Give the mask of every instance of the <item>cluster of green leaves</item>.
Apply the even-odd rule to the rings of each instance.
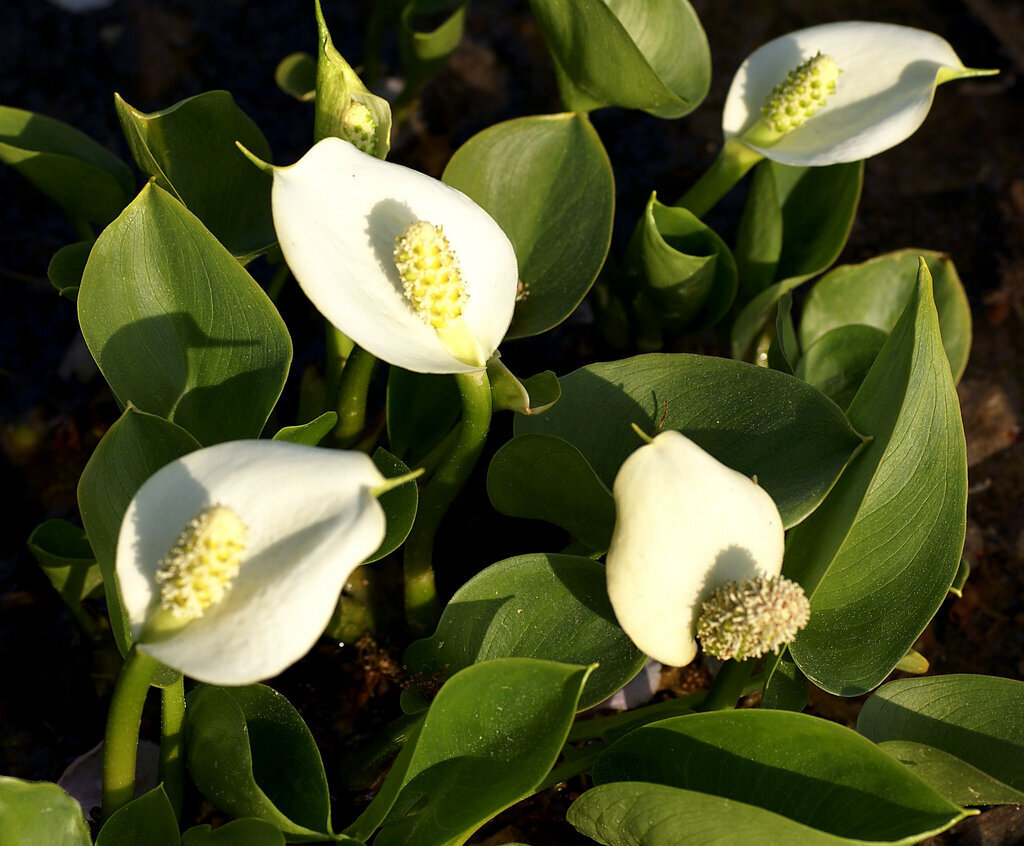
[[[287,699],[266,686],[193,688],[185,712],[185,755],[195,788],[235,821],[179,831],[178,810],[160,785],[106,819],[96,843],[273,846],[289,842],[460,844],[503,809],[570,776],[588,772],[593,785],[569,808],[569,823],[601,844],[913,842],[951,826],[976,806],[1024,800],[1024,686],[980,675],[909,679],[883,684],[865,704],[856,732],[801,713],[812,685],[845,696],[873,691],[906,657],[950,589],[961,586],[967,459],[954,386],[969,355],[971,317],[953,262],[939,252],[909,249],[831,271],[852,226],[864,173],[863,161],[817,168],[757,163],[734,242],[730,245],[685,204],[663,205],[652,192],[620,263],[609,262],[615,190],[611,164],[587,112],[610,105],[674,119],[694,111],[708,91],[711,59],[701,24],[687,0],[532,0],[531,6],[549,47],[565,112],[501,122],[470,139],[453,156],[442,177],[490,212],[514,245],[523,289],[507,339],[534,337],[564,322],[599,279],[594,304],[611,340],[629,346],[631,357],[520,381],[494,364],[494,407],[517,411],[514,436],[498,448],[486,473],[489,502],[504,515],[552,522],[567,534],[561,552],[534,552],[492,563],[456,591],[432,635],[409,643],[403,659],[412,680],[388,743],[400,749],[372,803],[342,830],[333,824],[327,776],[311,733]],[[124,412],[99,444],[79,483],[82,529],[61,521],[43,523],[29,539],[33,554],[83,625],[96,629],[80,600],[103,587],[113,636],[124,655],[133,643],[113,567],[119,526],[132,495],[162,465],[204,446],[265,433],[289,371],[292,341],[279,313],[245,267],[258,258],[282,267],[271,217],[271,178],[240,154],[236,142],[267,163],[272,154],[261,132],[225,92],[208,92],[149,115],[115,102],[132,156],[147,180],[138,195],[126,164],[65,124],[10,108],[0,108],[0,157],[61,205],[83,238],[56,253],[47,273],[59,294],[76,301],[83,337]],[[777,504],[788,534],[784,573],[804,586],[811,603],[810,625],[758,674],[762,709],[697,713],[702,695],[594,720],[575,719],[631,681],[646,661],[615,621],[601,563],[615,521],[612,480],[636,443],[629,427],[680,430],[724,464],[756,479]],[[387,477],[436,460],[459,419],[452,379],[392,369],[387,376],[387,445],[373,456]],[[370,33],[398,22],[410,98],[459,43],[467,3],[375,3]],[[79,807],[53,784],[0,779],[0,841],[85,845],[91,840]],[[333,48],[321,15],[320,55],[290,55],[277,70],[279,86],[301,99],[349,96],[392,118]],[[400,548],[417,514],[416,495],[407,486],[383,496],[389,532],[374,561]],[[329,397],[275,438],[314,445],[329,437],[337,418]],[[711,328],[728,338],[734,359],[658,352],[670,339]],[[816,277],[797,319],[791,292]],[[177,676],[165,667],[153,683],[168,686]]]

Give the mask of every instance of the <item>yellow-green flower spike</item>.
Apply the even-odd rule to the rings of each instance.
[[[448,328],[459,318],[468,299],[468,295],[458,260],[443,232],[443,228],[424,221],[416,221],[395,239],[394,258],[407,297],[420,317],[438,331]]]
[[[770,651],[777,653],[782,645],[791,643],[800,629],[807,624],[810,613],[808,598],[799,584],[781,576],[768,578],[763,577],[745,578],[741,581],[728,581],[703,603],[697,625],[697,636],[705,652],[717,658],[743,660],[760,657]]]
[[[345,139],[351,142],[356,148],[365,153],[373,155],[376,148],[376,140],[378,125],[374,114],[367,106],[360,102],[353,100],[342,114],[341,123],[341,129]]]
[[[245,548],[247,528],[235,511],[223,505],[214,505],[203,509],[187,524],[161,563],[155,577],[161,590],[161,607],[180,623],[201,617],[207,609],[221,601],[238,573]]]
[[[762,108],[762,114],[768,125],[778,133],[786,133],[800,126],[818,110],[834,92],[841,70],[833,58],[820,53],[804,62],[788,74],[786,79],[773,89]]]

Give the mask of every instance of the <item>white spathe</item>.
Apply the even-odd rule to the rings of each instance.
[[[966,68],[947,41],[932,33],[908,27],[874,22],[849,21],[812,27],[788,34],[759,47],[742,63],[733,80],[723,109],[723,130],[726,140],[740,136],[760,119],[762,106],[775,85],[785,80],[787,73],[819,52],[833,58],[841,70],[835,93],[802,125],[769,146],[749,145],[770,159],[787,165],[820,166],[866,159],[900,143],[915,132],[928,114],[936,86],[950,79],[990,73]]]
[[[665,431],[630,455],[620,468],[612,486],[617,515],[606,566],[608,592],[620,626],[644,653],[669,666],[686,666],[697,653],[696,623],[701,603],[726,581],[755,576],[775,577],[781,573],[784,535],[782,521],[773,499],[748,477],[725,466],[680,432]]]
[[[331,137],[322,140],[293,166],[273,169],[272,211],[281,249],[294,275],[313,304],[337,328],[375,356],[402,368],[423,373],[457,373],[484,369],[456,358],[439,338],[438,333],[417,314],[406,297],[394,260],[395,239],[413,223],[422,220],[441,227],[459,261],[469,297],[463,312],[464,321],[487,357],[497,349],[512,319],[518,279],[516,255],[507,236],[489,214],[462,193],[422,173],[364,154],[346,141]]]
[[[350,573],[378,548],[385,534],[385,516],[373,492],[386,482],[367,454],[335,451],[270,440],[228,442],[193,452],[161,468],[140,487],[124,515],[117,546],[116,570],[126,611],[139,648],[171,667],[197,680],[220,685],[244,685],[274,676],[305,655],[327,625]],[[147,643],[145,635],[146,623],[160,605],[160,587],[155,574],[185,525],[203,508],[220,504],[235,511],[248,528],[242,566],[222,600],[169,636]]]

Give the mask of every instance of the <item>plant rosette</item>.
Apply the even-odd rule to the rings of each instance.
[[[422,173],[372,157],[339,138],[324,138],[293,166],[273,169],[272,211],[281,249],[291,269],[309,299],[334,326],[374,356],[406,369],[426,373],[465,373],[483,370],[505,335],[512,318],[518,282],[517,260],[509,239],[489,214],[460,192]]]
[[[723,110],[723,130],[726,142],[735,138],[766,157],[786,165],[821,166],[867,159],[902,142],[917,130],[928,115],[936,87],[949,80],[998,73],[965,67],[951,46],[936,34],[909,27],[875,22],[848,21],[812,27],[784,35],[755,50],[740,66],[731,84]]]
[[[619,624],[641,650],[664,665],[685,666],[696,657],[698,632],[705,650],[722,659],[756,657],[789,641],[807,621],[807,601],[798,585],[780,577],[784,546],[783,523],[772,497],[748,477],[725,466],[680,432],[666,430],[637,449],[624,461],[612,485],[617,517],[607,557],[607,589]]]
[[[141,486],[125,512],[117,544],[116,572],[137,647],[163,663],[197,680],[218,685],[245,685],[274,676],[304,655],[326,627],[349,574],[377,549],[385,534],[385,515],[375,496],[391,486],[366,454],[321,449],[276,441],[233,441],[195,451],[163,467]]]

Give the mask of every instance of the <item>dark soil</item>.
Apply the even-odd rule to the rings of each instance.
[[[914,138],[868,162],[860,214],[840,264],[908,246],[943,250],[952,256],[970,296],[976,341],[960,393],[968,443],[971,492],[966,550],[972,573],[961,598],[948,600],[917,646],[937,673],[978,673],[1024,678],[1024,386],[1024,191],[1024,4],[1010,0],[838,0],[825,6],[816,0],[693,0],[708,33],[715,64],[712,93],[697,113],[673,123],[607,109],[592,116],[615,166],[618,189],[616,250],[653,189],[674,200],[712,160],[720,142],[719,112],[734,69],[757,45],[793,29],[843,19],[881,20],[929,29],[948,39],[968,66],[1001,68],[1001,75],[941,87],[928,120]],[[0,242],[0,486],[7,494],[0,544],[0,773],[54,781],[70,761],[100,740],[115,665],[82,636],[23,544],[31,529],[48,516],[76,520],[75,486],[91,450],[119,413],[112,397],[87,359],[72,304],[57,297],[44,276],[51,254],[77,237],[58,212],[10,169],[0,167],[3,225]],[[227,88],[267,135],[278,162],[295,161],[309,146],[312,110],[279,92],[272,81],[276,63],[291,52],[316,49],[312,4],[246,0],[120,0],[107,9],[74,16],[44,2],[6,4],[0,15],[0,102],[65,120],[130,160],[113,111],[113,91],[144,112],[164,108],[185,97],[214,88]],[[465,41],[444,71],[429,85],[392,158],[438,175],[452,152],[478,129],[510,117],[559,110],[550,62],[526,3],[491,0],[471,4]],[[344,646],[326,642],[273,684],[292,699],[318,737],[334,786],[341,787],[342,760],[382,721],[397,713],[396,647]],[[564,822],[564,810],[583,786],[572,782],[504,813],[471,842],[497,844],[520,839],[537,845],[583,842]],[[503,352],[515,372],[568,371],[587,361],[618,356],[586,326],[568,325],[538,341],[513,343]],[[1011,844],[1024,842],[1024,809],[1006,806],[967,820],[929,844]],[[361,61],[362,8],[355,2],[324,0],[325,12],[338,48],[355,64]],[[290,325],[310,321],[309,341],[300,346],[284,403],[294,407],[296,383],[306,365],[322,358],[318,332],[298,291],[286,290],[280,305]],[[500,521],[486,528],[501,555],[547,548],[544,536],[525,536],[519,523]],[[860,703],[819,695],[811,702],[814,712],[852,725]],[[363,793],[339,794],[337,819],[348,819]],[[701,682],[697,672],[664,679],[669,690]],[[740,196],[725,201],[720,220],[736,220]],[[484,494],[476,483],[460,503],[468,512]],[[384,59],[393,63],[398,52],[390,44]]]

